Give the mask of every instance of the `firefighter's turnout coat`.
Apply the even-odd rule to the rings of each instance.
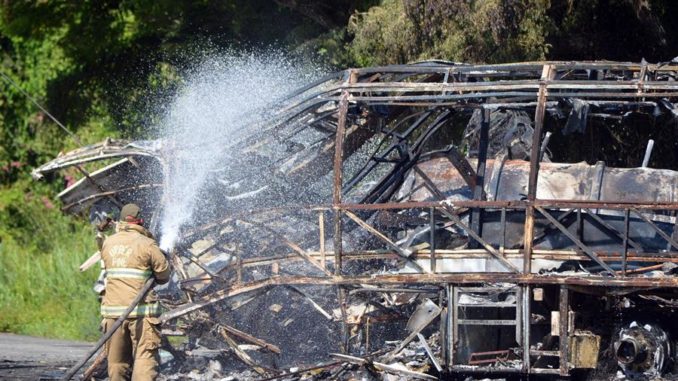
[[[162,284],[168,282],[170,273],[167,260],[148,231],[143,226],[120,222],[116,234],[109,236],[103,243],[101,254],[106,274],[106,283],[101,305],[101,315],[106,318],[117,318],[123,313],[137,295],[145,283],[151,276],[155,277],[157,283]],[[135,308],[129,316],[130,318],[146,316],[157,317],[160,313],[159,306],[152,292]]]

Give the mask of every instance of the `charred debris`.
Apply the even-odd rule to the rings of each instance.
[[[678,64],[598,62],[551,62],[481,65],[428,62],[418,64],[345,70],[296,91],[271,116],[271,122],[230,148],[228,165],[214,171],[201,202],[210,206],[182,236],[171,256],[175,274],[170,286],[162,289],[164,333],[185,338],[164,342],[175,377],[223,377],[236,371],[240,378],[271,379],[436,379],[440,377],[522,377],[529,375],[643,379],[676,374],[675,346],[678,335],[674,312],[678,304],[678,222],[678,175],[675,142],[656,131],[675,133],[678,123]],[[70,167],[78,168],[84,177],[59,194],[65,213],[88,214],[95,224],[102,214],[133,200],[154,213],[150,226],[156,229],[163,202],[163,180],[171,171],[172,142],[109,140],[59,156],[34,171],[35,178]],[[82,165],[101,160],[103,167],[90,173]],[[658,137],[656,142],[638,141],[639,137]]]

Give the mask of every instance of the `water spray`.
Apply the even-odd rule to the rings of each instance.
[[[320,75],[324,72],[310,64],[301,64],[278,51],[260,51],[256,52],[230,52],[209,58],[187,75],[184,86],[180,89],[164,115],[161,129],[164,143],[164,190],[159,224],[161,249],[170,253],[180,237],[181,229],[191,226],[199,215],[211,212],[210,204],[226,199],[207,186],[214,180],[216,170],[231,166],[230,149],[239,142],[270,124],[273,106],[287,94]]]

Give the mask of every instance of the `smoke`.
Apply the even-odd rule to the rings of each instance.
[[[249,136],[270,122],[274,107],[285,95],[309,82],[324,72],[315,65],[292,58],[281,51],[268,49],[255,51],[231,51],[210,57],[204,60],[186,75],[184,84],[166,109],[159,129],[164,143],[165,173],[161,220],[159,227],[161,235],[160,244],[162,249],[169,250],[174,247],[182,228],[189,227],[196,214],[209,213],[209,202],[201,203],[202,191],[212,172],[218,167],[229,166],[229,147]]]

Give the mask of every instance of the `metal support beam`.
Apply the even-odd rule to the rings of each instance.
[[[348,99],[349,95],[348,91],[344,90],[339,103],[338,124],[335,139],[334,174],[333,185],[334,232],[335,274],[340,275],[342,271],[342,220],[340,206],[342,199],[341,194],[342,190],[343,158],[343,144],[345,132],[348,107]]]
[[[321,257],[321,265],[326,269],[326,264],[325,239],[325,212],[321,210],[318,213],[319,235],[319,249]]]
[[[515,336],[516,342],[520,345],[523,340],[523,322],[524,318],[523,313],[523,306],[524,302],[523,297],[523,289],[521,286],[517,286],[515,291],[516,295],[515,311],[516,321],[516,325],[515,330],[516,328]]]
[[[552,80],[555,74],[554,65],[543,65],[537,98],[537,106],[535,112],[535,122],[532,141],[530,159],[530,170],[528,182],[528,206],[526,210],[526,216],[524,234],[524,255],[523,272],[527,274],[531,273],[531,266],[533,245],[534,229],[534,208],[533,204],[536,199],[540,155],[537,153],[541,144],[541,137],[544,123],[545,107],[548,96],[548,81]]]
[[[490,116],[490,110],[486,108],[482,108],[481,111],[480,138],[479,142],[476,173],[474,191],[474,200],[480,201],[485,199],[485,194],[484,189],[487,155],[489,140]],[[470,226],[477,235],[482,236],[482,221],[483,209],[479,208],[473,208],[470,218]],[[468,244],[470,248],[478,248],[478,241],[472,241]]]
[[[446,159],[452,164],[462,177],[467,184],[471,188],[475,187],[476,173],[470,165],[468,161],[459,151],[456,147],[451,147],[447,152]]]
[[[450,314],[451,319],[450,330],[450,334],[451,338],[450,343],[450,352],[449,354],[450,358],[449,367],[456,365],[455,358],[456,353],[459,340],[459,327],[458,322],[459,316],[459,312],[458,308],[459,304],[459,288],[452,286],[450,286],[451,297],[452,303],[447,307],[451,309]]]
[[[559,361],[560,359],[559,373],[562,377],[568,375],[569,371],[568,355],[569,351],[568,348],[569,334],[568,330],[569,326],[569,289],[565,286],[560,286],[559,309],[560,313],[559,342]]]
[[[549,232],[552,225],[550,222],[537,232],[536,230],[533,238],[533,242],[535,242],[543,238],[548,235]],[[574,210],[569,210],[557,217],[557,220],[562,223],[573,213],[574,213]]]
[[[416,174],[420,176],[425,186],[437,200],[442,201],[446,199],[445,195],[439,190],[433,182],[426,174],[426,173],[419,168],[418,165],[413,165],[413,169]]]
[[[530,328],[531,316],[531,307],[530,303],[531,299],[531,289],[529,285],[522,286],[521,299],[522,297],[521,310],[516,313],[521,313],[522,325],[522,342],[520,342],[523,348],[523,370],[526,374],[531,372],[530,348],[531,326]]]
[[[429,241],[430,259],[430,272],[435,273],[437,265],[436,260],[436,242],[435,238],[436,232],[435,217],[435,208],[429,208],[429,229],[430,237]]]
[[[528,285],[534,285],[565,284],[593,288],[600,287],[609,288],[613,287],[622,290],[641,288],[651,289],[664,288],[678,288],[678,278],[674,277],[651,278],[647,277],[620,278],[595,276],[580,277],[549,275],[502,273],[486,273],[478,274],[460,273],[458,274],[410,274],[374,275],[355,277],[331,277],[285,276],[274,277],[247,283],[238,286],[223,289],[204,296],[199,300],[181,305],[170,311],[163,313],[160,319],[164,322],[184,315],[234,296],[265,289],[266,287],[289,284],[302,285],[388,285],[402,286],[403,284],[416,285],[447,284],[451,283],[464,284],[491,283],[514,283]],[[529,300],[529,289],[522,295]],[[524,322],[530,319],[524,318]]]
[[[503,255],[505,254],[506,244],[506,208],[501,208],[501,215],[500,219],[501,233],[502,234],[500,243],[501,242],[499,250],[500,254]]]
[[[460,219],[451,212],[447,210],[447,206],[440,210],[446,216],[452,220],[455,224],[459,226],[467,232],[467,234],[477,241],[481,245],[495,258],[506,268],[511,271],[517,273],[521,272],[517,268],[488,243],[484,240],[474,231],[469,227],[463,223]]]
[[[424,272],[424,269],[411,258],[412,254],[412,251],[402,248],[383,234],[371,226],[361,219],[356,215],[350,211],[344,209],[344,214],[363,228],[376,237],[387,244],[391,248],[399,255],[404,258],[408,260],[420,271]]]
[[[590,209],[584,209],[588,214],[591,217],[597,222],[603,226],[608,230],[613,233],[624,242],[625,245],[629,244],[635,249],[639,252],[643,252],[644,250],[642,246],[633,240],[626,234],[620,232],[607,222],[605,221]]]
[[[439,306],[442,310],[439,328],[441,352],[441,358],[444,364],[445,369],[449,369],[449,356],[451,349],[451,338],[449,334],[450,330],[449,328],[451,324],[451,295],[450,291],[451,285],[447,284],[439,292]]]
[[[262,229],[272,234],[286,246],[303,258],[308,262],[328,276],[332,275],[330,271],[325,268],[324,264],[319,263],[313,258],[309,254],[309,253],[302,248],[296,243],[287,239],[284,235],[264,224],[252,221],[242,219],[240,220],[244,222],[252,225]]]
[[[675,219],[672,233],[671,237],[675,240],[678,240],[678,215],[675,213],[673,213]],[[667,243],[666,251],[671,251],[671,244],[669,243]]]
[[[614,277],[616,272],[611,268],[597,256],[593,250],[592,250],[581,241],[564,226],[546,211],[540,207],[534,207],[538,211],[552,223],[577,246],[586,254],[593,260],[597,263],[607,271]]]
[[[655,223],[635,208],[630,208],[630,210],[637,214],[640,218],[651,226],[653,230],[654,230],[672,246],[678,249],[678,243],[670,236],[658,227],[657,227]]]
[[[628,241],[630,232],[629,228],[630,220],[630,210],[627,208],[624,212],[624,238],[623,242],[622,265],[622,273],[625,277],[627,269],[628,249]]]
[[[347,293],[344,286],[339,285],[337,292],[337,296],[340,307],[341,315],[342,319],[341,324],[341,336],[340,349],[342,353],[348,353],[349,349],[349,331],[347,323]]]

